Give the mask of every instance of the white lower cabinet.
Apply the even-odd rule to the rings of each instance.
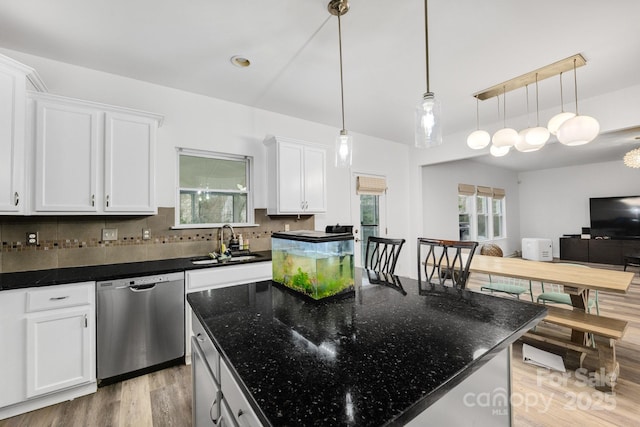
[[[95,358],[95,281],[75,284],[13,290],[0,292],[0,340],[2,347],[0,354],[0,376],[3,384],[0,388],[0,420],[15,415],[91,393],[96,391]]]
[[[53,313],[46,312],[27,319],[27,397],[29,398],[86,382],[91,380],[91,353],[90,345],[92,334],[90,328],[94,327],[93,322],[89,320],[91,316],[90,306],[73,310],[57,310]]]
[[[219,352],[196,317],[192,315],[193,332],[194,336],[191,338],[192,356],[193,401],[192,410],[192,426],[197,427],[261,427],[262,425],[258,419],[224,361],[220,357]]]
[[[220,359],[220,377],[223,399],[228,405],[231,412],[231,416],[236,425],[240,427],[257,427],[262,426],[255,413],[251,408],[247,399],[241,390],[224,361]]]

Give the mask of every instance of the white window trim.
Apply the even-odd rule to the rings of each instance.
[[[239,155],[179,147],[176,147],[175,168],[175,193],[174,226],[170,229],[197,229],[220,228],[224,225],[229,224],[233,227],[242,228],[260,226],[255,221],[253,194],[254,185],[253,180],[253,159],[251,156]],[[247,182],[248,186],[247,197],[247,223],[216,223],[194,224],[180,224],[180,155],[187,155],[219,159],[234,160],[245,160],[248,162],[247,173]]]
[[[469,215],[470,217],[470,234],[469,238],[471,241],[488,242],[507,239],[507,227],[506,223],[507,219],[506,208],[506,196],[503,191],[500,198],[502,205],[502,235],[498,236],[495,236],[493,225],[493,202],[494,198],[490,195],[486,194],[479,195],[487,198],[487,219],[488,235],[486,239],[478,240],[478,221],[477,202],[478,192],[472,195],[459,192],[458,196],[463,195],[471,198],[472,201]],[[460,225],[459,216],[460,212],[458,210],[458,226]]]

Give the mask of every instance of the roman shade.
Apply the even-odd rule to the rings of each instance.
[[[357,194],[380,195],[385,194],[387,187],[386,180],[385,178],[368,176],[357,176],[356,191]]]
[[[492,197],[493,195],[493,190],[491,187],[479,186],[477,188],[477,192],[478,196]]]
[[[504,199],[505,197],[505,190],[500,188],[493,188],[493,193],[492,197],[495,199]]]
[[[458,194],[461,195],[474,195],[476,191],[476,187],[474,185],[464,184],[458,184]]]

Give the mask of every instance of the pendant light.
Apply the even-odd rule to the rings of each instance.
[[[562,80],[562,72],[560,72],[560,90],[561,108],[561,112],[552,117],[549,121],[547,127],[551,134],[556,135],[559,128],[565,121],[574,117],[575,117],[575,113],[569,112],[564,111],[563,91]]]
[[[467,145],[471,148],[476,150],[485,148],[491,141],[491,137],[489,133],[484,130],[480,130],[479,125],[479,100],[476,95],[476,112],[477,126],[476,130],[469,135],[467,139]]]
[[[347,0],[332,0],[328,5],[328,9],[330,13],[338,18],[339,46],[340,72],[341,111],[342,123],[342,128],[339,135],[336,139],[335,146],[335,167],[350,167],[352,163],[353,143],[353,137],[347,133],[345,128],[344,107],[344,95],[343,72],[342,53],[341,16],[347,13],[349,9],[349,5]]]
[[[441,106],[439,101],[430,89],[429,74],[429,57],[427,0],[425,0],[424,10],[425,16],[425,47],[426,69],[426,91],[418,104],[416,109],[415,122],[416,129],[415,138],[415,146],[418,148],[426,148],[442,144],[441,117]]]
[[[633,168],[640,168],[640,148],[636,148],[626,153],[623,159],[624,164],[628,167]]]
[[[539,125],[538,85],[538,75],[536,72],[536,127],[530,127],[520,132],[519,135],[520,139],[516,144],[516,148],[520,151],[527,152],[536,151],[542,148],[546,143],[550,137],[550,133],[548,129]],[[528,86],[526,86],[527,100],[527,116],[529,115]]]
[[[580,115],[578,109],[577,79],[576,74],[576,58],[573,62],[575,99],[576,107],[576,116],[565,121],[559,128],[557,132],[557,137],[560,142],[569,146],[574,146],[586,144],[596,138],[599,132],[599,123],[595,118],[588,116]]]
[[[518,139],[518,132],[514,129],[506,127],[506,87],[503,87],[503,128],[494,133],[492,140],[493,145],[497,147],[510,147],[514,145]]]

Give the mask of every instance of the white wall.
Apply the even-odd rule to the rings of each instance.
[[[351,224],[351,170],[333,168],[333,145],[340,128],[328,126],[246,106],[145,82],[0,48],[0,52],[37,70],[48,88],[50,93],[157,113],[164,115],[164,123],[158,132],[156,166],[157,200],[160,207],[171,207],[175,205],[176,146],[253,156],[255,161],[254,184],[255,208],[266,208],[266,151],[263,142],[267,134],[285,136],[327,146],[328,212],[315,218],[316,228],[322,231],[327,224]],[[408,199],[406,161],[409,149],[406,145],[354,133],[353,171],[371,171],[387,177],[389,187],[388,198],[390,208],[388,222],[392,227],[389,233],[401,237],[408,237],[408,212],[405,206]]]
[[[581,234],[581,227],[590,227],[589,204],[589,197],[599,197],[640,195],[640,171],[627,167],[620,161],[520,173],[520,227],[522,237],[537,237],[553,239],[553,257],[559,257],[559,238],[564,234]]]
[[[507,226],[506,238],[492,241],[500,246],[506,255],[512,254],[515,250],[520,250],[520,200],[517,173],[509,170],[497,168],[469,160],[463,160],[422,167],[422,198],[423,202],[422,211],[422,237],[459,240],[458,219],[458,183],[503,188],[506,193],[506,205],[505,209]]]

